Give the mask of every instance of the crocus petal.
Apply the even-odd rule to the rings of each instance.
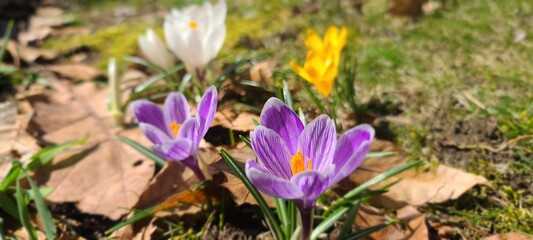
[[[310,159],[312,163],[312,167],[314,170],[321,171],[326,167],[330,165],[333,157],[337,139],[336,138],[336,131],[334,122],[326,115],[322,114],[314,120],[305,128],[300,136],[298,144],[298,149],[301,150],[305,159]]]
[[[204,1],[203,5],[192,5],[180,10],[173,9],[165,18],[164,28],[165,36],[170,49],[184,64],[189,73],[201,77],[206,66],[216,55],[222,46],[226,35],[226,31],[224,23],[226,16],[227,7],[225,1],[220,1],[214,5],[208,1]]]
[[[298,186],[298,187],[303,193],[303,199],[302,197],[304,208],[309,208],[313,206],[317,199],[329,186],[329,179],[316,171],[304,171],[292,177],[291,182]]]
[[[164,115],[167,126],[170,126],[171,123],[174,122],[178,124],[182,124],[189,116],[189,107],[186,97],[181,93],[177,93],[173,92],[168,95],[165,101],[164,108]]]
[[[137,100],[132,103],[133,112],[137,119],[141,123],[147,123],[152,125],[160,129],[164,132],[169,136],[171,136],[170,129],[166,125],[164,119],[163,112],[160,107],[153,103],[146,100]]]
[[[308,49],[311,49],[317,51],[322,51],[323,46],[323,42],[322,40],[314,30],[310,29],[308,29],[305,41],[305,44]]]
[[[165,45],[163,42],[152,29],[148,29],[144,35],[139,36],[138,41],[140,48],[142,52],[149,61],[163,68],[169,68],[173,63],[173,59],[167,50]]]
[[[370,147],[370,144],[374,135],[374,130],[369,124],[362,124],[344,133],[338,140],[333,161],[334,166],[335,164],[335,177],[331,182],[336,183],[353,172],[361,163],[364,159]]]
[[[308,81],[312,83],[314,78],[310,74],[304,67],[302,67],[295,62],[297,61],[291,60],[290,64],[293,71],[301,77]]]
[[[298,139],[300,135],[304,128],[303,124],[297,114],[294,112],[286,105],[280,100],[276,98],[270,98],[265,104],[262,110],[261,115],[261,125],[273,130],[277,133],[283,138],[291,155],[296,155]]]
[[[197,75],[197,73],[202,72],[206,65],[208,61],[205,60],[206,56],[206,49],[204,48],[205,40],[204,40],[201,32],[195,29],[193,30],[189,30],[190,34],[186,35],[185,42],[189,43],[188,44],[188,51],[182,60],[186,66],[187,70],[190,74]]]
[[[202,98],[198,108],[196,116],[199,118],[201,130],[201,137],[205,136],[214,118],[217,109],[218,101],[218,95],[217,90],[213,85],[207,89]]]
[[[227,7],[226,2],[223,0],[219,0],[213,9],[213,15],[212,17],[215,28],[216,27],[220,26],[218,25],[223,25],[226,17]]]
[[[289,179],[292,175],[290,164],[291,158],[284,140],[274,131],[260,125],[255,128],[255,130],[250,133],[252,147],[262,165],[268,171],[272,174],[278,177]]]
[[[226,35],[226,29],[225,27],[221,27],[217,29],[215,28],[212,33],[211,33],[208,41],[211,42],[205,47],[207,48],[206,52],[206,56],[207,60],[206,64],[214,58],[220,50],[223,45]]]
[[[200,123],[196,117],[192,117],[192,118],[187,119],[183,124],[180,129],[178,135],[179,138],[185,138],[191,140],[191,154],[195,154],[198,148],[199,143],[203,137],[204,136],[200,135],[201,127]]]
[[[191,140],[187,139],[177,139],[168,141],[161,145],[155,145],[151,148],[155,153],[164,158],[171,161],[179,161],[183,160],[189,156],[190,156]]]
[[[164,132],[160,129],[150,124],[144,123],[140,123],[139,126],[141,130],[150,141],[155,144],[163,144],[163,143],[171,140],[171,138]]]
[[[165,18],[164,27],[163,25],[165,39],[169,48],[175,55],[178,58],[182,61],[184,61],[183,59],[186,55],[188,45],[185,44],[184,39],[177,31],[177,26],[173,23],[174,17],[180,13],[177,10],[172,12],[173,14],[172,16],[168,16]]]
[[[247,176],[254,186],[264,193],[274,197],[286,199],[297,199],[303,197],[303,193],[295,184],[288,180],[271,174],[260,166],[253,160],[247,160],[245,167],[245,171]]]

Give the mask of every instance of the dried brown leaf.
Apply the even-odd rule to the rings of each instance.
[[[116,130],[111,127],[108,119],[103,112],[107,109],[106,99],[107,89],[97,89],[91,82],[72,87],[69,82],[62,82],[50,79],[56,92],[43,99],[34,99],[34,106],[36,114],[32,122],[35,127],[42,135],[43,142],[58,144],[89,135],[90,139],[85,145],[62,154],[55,158],[52,163],[36,171],[36,178],[40,184],[54,189],[53,193],[47,196],[47,200],[55,202],[76,202],[79,209],[87,213],[104,215],[112,219],[117,219],[128,212],[137,202],[141,193],[153,175],[154,164],[132,148],[116,139],[115,134]],[[136,141],[146,141],[141,131],[136,128],[122,131],[121,133]],[[84,94],[76,94],[76,88],[83,89]]]
[[[176,207],[184,204],[189,205],[199,205],[206,204],[208,199],[206,195],[205,195],[203,191],[205,189],[201,188],[200,189],[190,190],[186,190],[175,194],[171,196],[163,202],[157,205],[153,212],[156,212],[171,208],[175,208]],[[216,202],[216,198],[211,198],[212,202]]]
[[[389,5],[388,12],[393,15],[405,16],[414,17],[418,17],[422,15],[423,13],[423,5],[429,1],[427,0],[390,0]]]
[[[401,181],[391,187],[388,192],[373,199],[372,203],[378,205],[393,208],[400,208],[406,205],[419,206],[428,203],[440,203],[457,198],[474,186],[480,184],[487,184],[487,180],[484,177],[468,173],[461,170],[443,165],[439,165],[436,169],[425,172],[419,172],[415,169],[408,170],[386,181],[382,182],[379,186],[401,179]],[[374,158],[365,160],[357,170],[341,183],[340,187],[346,189],[351,189],[357,184],[362,184],[377,175],[398,166],[405,164],[405,156],[399,148],[394,144],[390,142],[378,140],[374,140],[371,147],[371,151],[395,151],[399,153],[398,155],[384,158]]]
[[[139,198],[138,202],[134,207],[138,209],[142,209],[154,206],[164,201],[176,193],[186,191],[191,186],[198,182],[193,173],[190,169],[186,168],[181,164],[175,162],[169,161],[151,181],[147,187],[143,191]]]
[[[219,157],[219,160],[210,165],[212,167],[222,172],[219,179],[215,179],[219,184],[225,187],[233,194],[235,202],[239,205],[245,203],[253,204],[257,204],[257,203],[246,187],[239,178],[235,176],[232,169]],[[238,162],[240,166],[244,168],[245,162],[250,159],[255,159],[255,155],[253,151],[243,143],[241,143],[234,147],[224,147],[225,150]],[[270,207],[275,207],[275,204],[272,198],[268,195],[262,194],[265,199],[267,203]]]
[[[258,83],[268,88],[272,88],[273,86],[273,82],[271,79],[274,70],[277,64],[274,60],[266,60],[253,65],[251,69],[250,70],[250,80]]]
[[[36,29],[50,27],[57,27],[62,26],[66,24],[70,21],[68,17],[63,14],[63,10],[59,8],[53,7],[41,7],[37,9],[35,16],[34,14],[30,19],[30,27]]]
[[[31,63],[35,62],[37,59],[52,60],[58,57],[58,53],[51,50],[37,48],[26,46],[24,46],[13,41],[9,41],[7,45],[7,49],[9,53],[14,60],[14,64],[19,67],[20,63],[20,60],[23,60],[24,62]],[[1,39],[0,42],[4,42]]]
[[[509,233],[505,233],[492,235],[487,237],[483,238],[483,240],[529,240],[533,239],[533,238],[527,236],[519,233],[515,233],[511,232]]]
[[[362,205],[359,210],[355,222],[355,231],[361,230],[381,224],[386,222],[388,219],[385,215],[374,208]],[[384,228],[379,231],[372,233],[370,236],[371,239],[404,239],[404,234],[402,230],[399,226],[393,224]]]
[[[52,28],[46,27],[42,27],[44,28],[31,28],[24,32],[19,33],[18,39],[20,43],[24,45],[28,45],[29,43],[42,40],[49,36],[52,32]]]
[[[33,110],[26,101],[17,102],[14,100],[9,100],[0,103],[0,182],[2,181],[3,177],[10,168],[11,164],[8,160],[7,156],[16,157],[24,160],[29,158],[40,149],[35,139],[28,134],[25,130],[28,122],[31,117]]]
[[[102,74],[98,69],[89,65],[78,63],[71,64],[65,64],[51,65],[46,68],[64,77],[74,80],[81,80],[88,81]]]
[[[428,231],[425,222],[426,219],[424,214],[420,213],[417,209],[411,206],[407,206],[398,210],[396,217],[400,220],[400,224],[392,224],[380,230],[369,235],[369,239],[402,239],[423,240],[428,239]],[[362,205],[359,210],[354,225],[353,231],[361,230],[379,225],[385,223],[391,219],[382,212],[377,209],[370,206]]]
[[[414,207],[409,205],[397,210],[397,217],[401,220],[405,222],[406,228],[404,231],[405,236],[404,239],[419,240],[424,240],[429,239],[428,229],[425,223],[427,218]]]
[[[64,37],[76,35],[87,35],[91,33],[91,30],[88,28],[80,26],[64,26],[66,27],[57,28],[53,28],[51,34],[53,36],[57,36]]]
[[[253,130],[255,128],[255,124],[253,123],[253,119],[259,122],[259,116],[255,114],[246,112],[236,113],[232,107],[228,107],[216,112],[215,117],[213,121],[213,126],[222,126],[226,128],[244,132]]]

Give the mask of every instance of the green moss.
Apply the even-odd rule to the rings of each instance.
[[[120,62],[123,56],[136,54],[139,50],[137,40],[138,36],[143,33],[149,25],[145,23],[125,23],[104,28],[99,30],[93,34],[87,35],[78,35],[67,38],[56,38],[49,40],[45,44],[45,48],[46,48],[58,51],[62,53],[67,53],[82,47],[87,47],[96,50],[99,54],[96,60],[96,65],[104,69],[109,58],[114,57]]]
[[[284,27],[284,22],[287,21],[290,16],[290,8],[278,1],[265,1],[261,3],[254,3],[246,5],[236,6],[229,6],[231,7],[227,16],[226,21],[227,34],[224,45],[219,56],[221,59],[235,59],[235,56],[246,55],[250,50],[238,44],[242,37],[247,36],[253,39],[258,39],[264,42],[268,38],[280,31],[280,27]]]

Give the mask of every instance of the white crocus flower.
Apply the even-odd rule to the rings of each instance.
[[[138,42],[141,50],[144,56],[151,62],[165,69],[172,67],[174,63],[174,58],[168,51],[164,43],[157,35],[152,29],[147,29],[146,34],[138,36]]]
[[[219,0],[217,4],[211,5],[208,0],[204,4],[190,6],[179,10],[174,9],[165,17],[164,28],[164,33],[167,44],[170,49],[184,64],[188,72],[195,75],[202,81],[206,65],[213,59],[222,47],[226,33],[225,22],[227,8],[224,0]]]

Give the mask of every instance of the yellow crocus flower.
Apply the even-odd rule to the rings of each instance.
[[[319,37],[317,33],[310,29],[307,31],[307,35],[305,40],[305,44],[308,49],[306,60],[303,67],[298,65],[293,59],[291,62],[291,66],[294,72],[311,83],[316,87],[320,94],[327,98],[331,93],[335,79],[338,73],[338,69],[340,61],[340,53],[346,42],[347,30],[345,26],[340,30],[334,26],[330,26],[327,31],[323,40]]]

